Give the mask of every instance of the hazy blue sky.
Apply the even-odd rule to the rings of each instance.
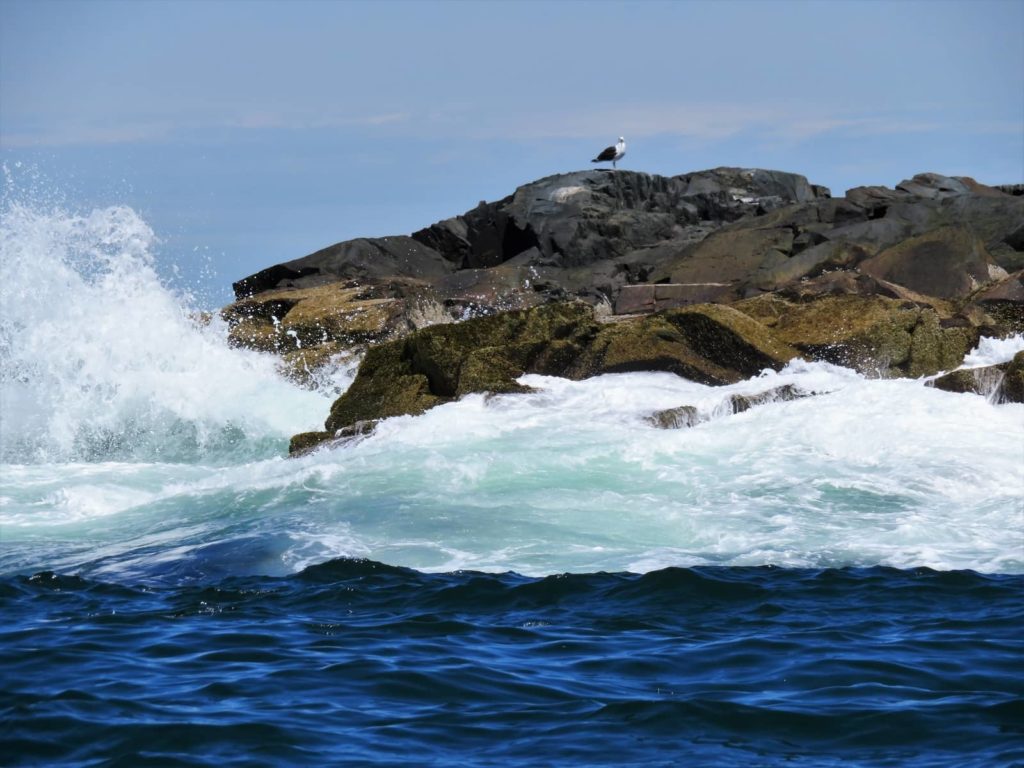
[[[59,187],[75,207],[127,203],[140,211],[162,239],[161,259],[195,275],[204,256],[216,271],[212,301],[228,301],[231,280],[350,237],[407,233],[547,174],[586,168],[596,152],[624,134],[630,146],[621,167],[668,175],[722,165],[774,168],[802,173],[838,194],[863,183],[893,185],[917,172],[934,171],[996,183],[1024,181],[1024,0],[672,2],[340,2],[0,0],[0,153],[10,172]]]

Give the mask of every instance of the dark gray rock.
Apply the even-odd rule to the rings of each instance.
[[[724,167],[667,177],[627,171],[590,170],[551,176],[520,187],[511,195],[424,228],[408,236],[347,241],[247,277],[234,285],[239,298],[273,290],[306,289],[338,281],[416,282],[454,319],[576,298],[594,305],[614,305],[620,313],[645,312],[702,301],[726,303],[786,290],[836,271],[866,274],[874,281],[846,280],[817,288],[841,292],[870,288],[870,295],[888,295],[919,303],[923,295],[963,303],[1024,266],[1024,196],[1009,194],[1014,188],[987,187],[967,178],[922,173],[892,188],[858,187],[839,199],[800,175],[767,170]],[[1021,300],[1013,295],[987,298],[994,324],[1012,328]],[[675,289],[650,287],[669,282]]]
[[[354,279],[383,279],[394,277],[430,278],[441,276],[454,271],[454,267],[436,251],[407,236],[366,239],[362,238],[336,244],[299,259],[271,267],[232,284],[236,298],[244,298],[263,291],[286,288],[307,288],[328,283]]]
[[[896,190],[920,197],[935,199],[971,194],[971,188],[961,179],[934,173],[917,174],[911,180],[904,180],[896,186]]]
[[[726,399],[721,405],[710,412],[701,413],[695,406],[687,405],[657,411],[644,419],[650,424],[661,429],[672,429],[689,428],[708,421],[730,415],[741,413],[756,407],[772,403],[790,401],[812,396],[819,393],[803,391],[791,385],[784,385],[749,395],[735,394]]]
[[[989,397],[994,396],[1001,386],[1006,372],[1007,364],[993,366],[988,366],[976,368],[955,370],[927,382],[927,386],[953,393],[971,393]]]
[[[959,226],[938,228],[921,235],[907,238],[859,265],[859,270],[867,275],[901,285],[923,294],[943,298],[964,298],[986,283],[1006,277],[1006,273],[994,263],[984,244],[971,229]]]
[[[656,427],[663,429],[672,429],[689,428],[708,420],[706,416],[701,416],[695,406],[686,405],[658,411],[647,417],[646,421]]]

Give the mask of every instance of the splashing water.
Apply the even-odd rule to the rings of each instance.
[[[161,284],[153,265],[154,232],[132,209],[120,206],[79,214],[58,210],[43,211],[15,202],[7,202],[2,210],[0,297],[0,405],[4,418],[0,434],[0,458],[7,463],[130,458],[181,461],[238,451],[250,455],[274,454],[296,427],[315,428],[323,419],[329,399],[323,394],[303,391],[283,381],[270,357],[227,347],[223,324],[215,318],[206,322]]]

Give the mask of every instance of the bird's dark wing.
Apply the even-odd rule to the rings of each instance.
[[[592,160],[592,162],[607,161],[614,159],[616,154],[616,150],[614,146],[611,146],[604,149],[597,157]]]

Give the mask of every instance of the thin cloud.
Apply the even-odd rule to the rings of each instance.
[[[34,131],[0,132],[0,147],[11,149],[52,148],[79,146],[99,146],[141,144],[166,141],[187,135],[194,136],[206,129],[275,130],[307,130],[329,128],[366,128],[398,126],[411,120],[413,116],[404,112],[375,113],[361,116],[341,115],[298,117],[269,112],[251,112],[238,117],[205,123],[197,121],[158,121],[104,125],[65,124],[59,127]]]
[[[832,113],[817,106],[770,105],[715,103],[692,103],[688,104],[630,104],[623,107],[481,117],[459,114],[458,110],[445,115],[444,119],[427,120],[417,126],[428,131],[442,126],[447,134],[465,138],[523,140],[564,139],[600,139],[617,133],[638,138],[662,135],[672,135],[702,141],[727,139],[742,135],[752,135],[799,142],[839,132],[861,135],[899,134],[937,131],[947,126],[942,121],[900,116],[888,117]]]
[[[100,146],[157,142],[169,138],[173,132],[173,127],[170,123],[156,122],[155,123],[123,124],[104,126],[63,126],[57,129],[34,132],[0,133],[0,148],[37,148],[81,146]]]
[[[406,112],[393,112],[363,115],[345,115],[341,114],[327,115],[302,115],[265,112],[253,112],[223,122],[227,127],[247,129],[270,129],[303,130],[330,128],[359,127],[372,127],[402,124],[411,120],[411,115]]]

